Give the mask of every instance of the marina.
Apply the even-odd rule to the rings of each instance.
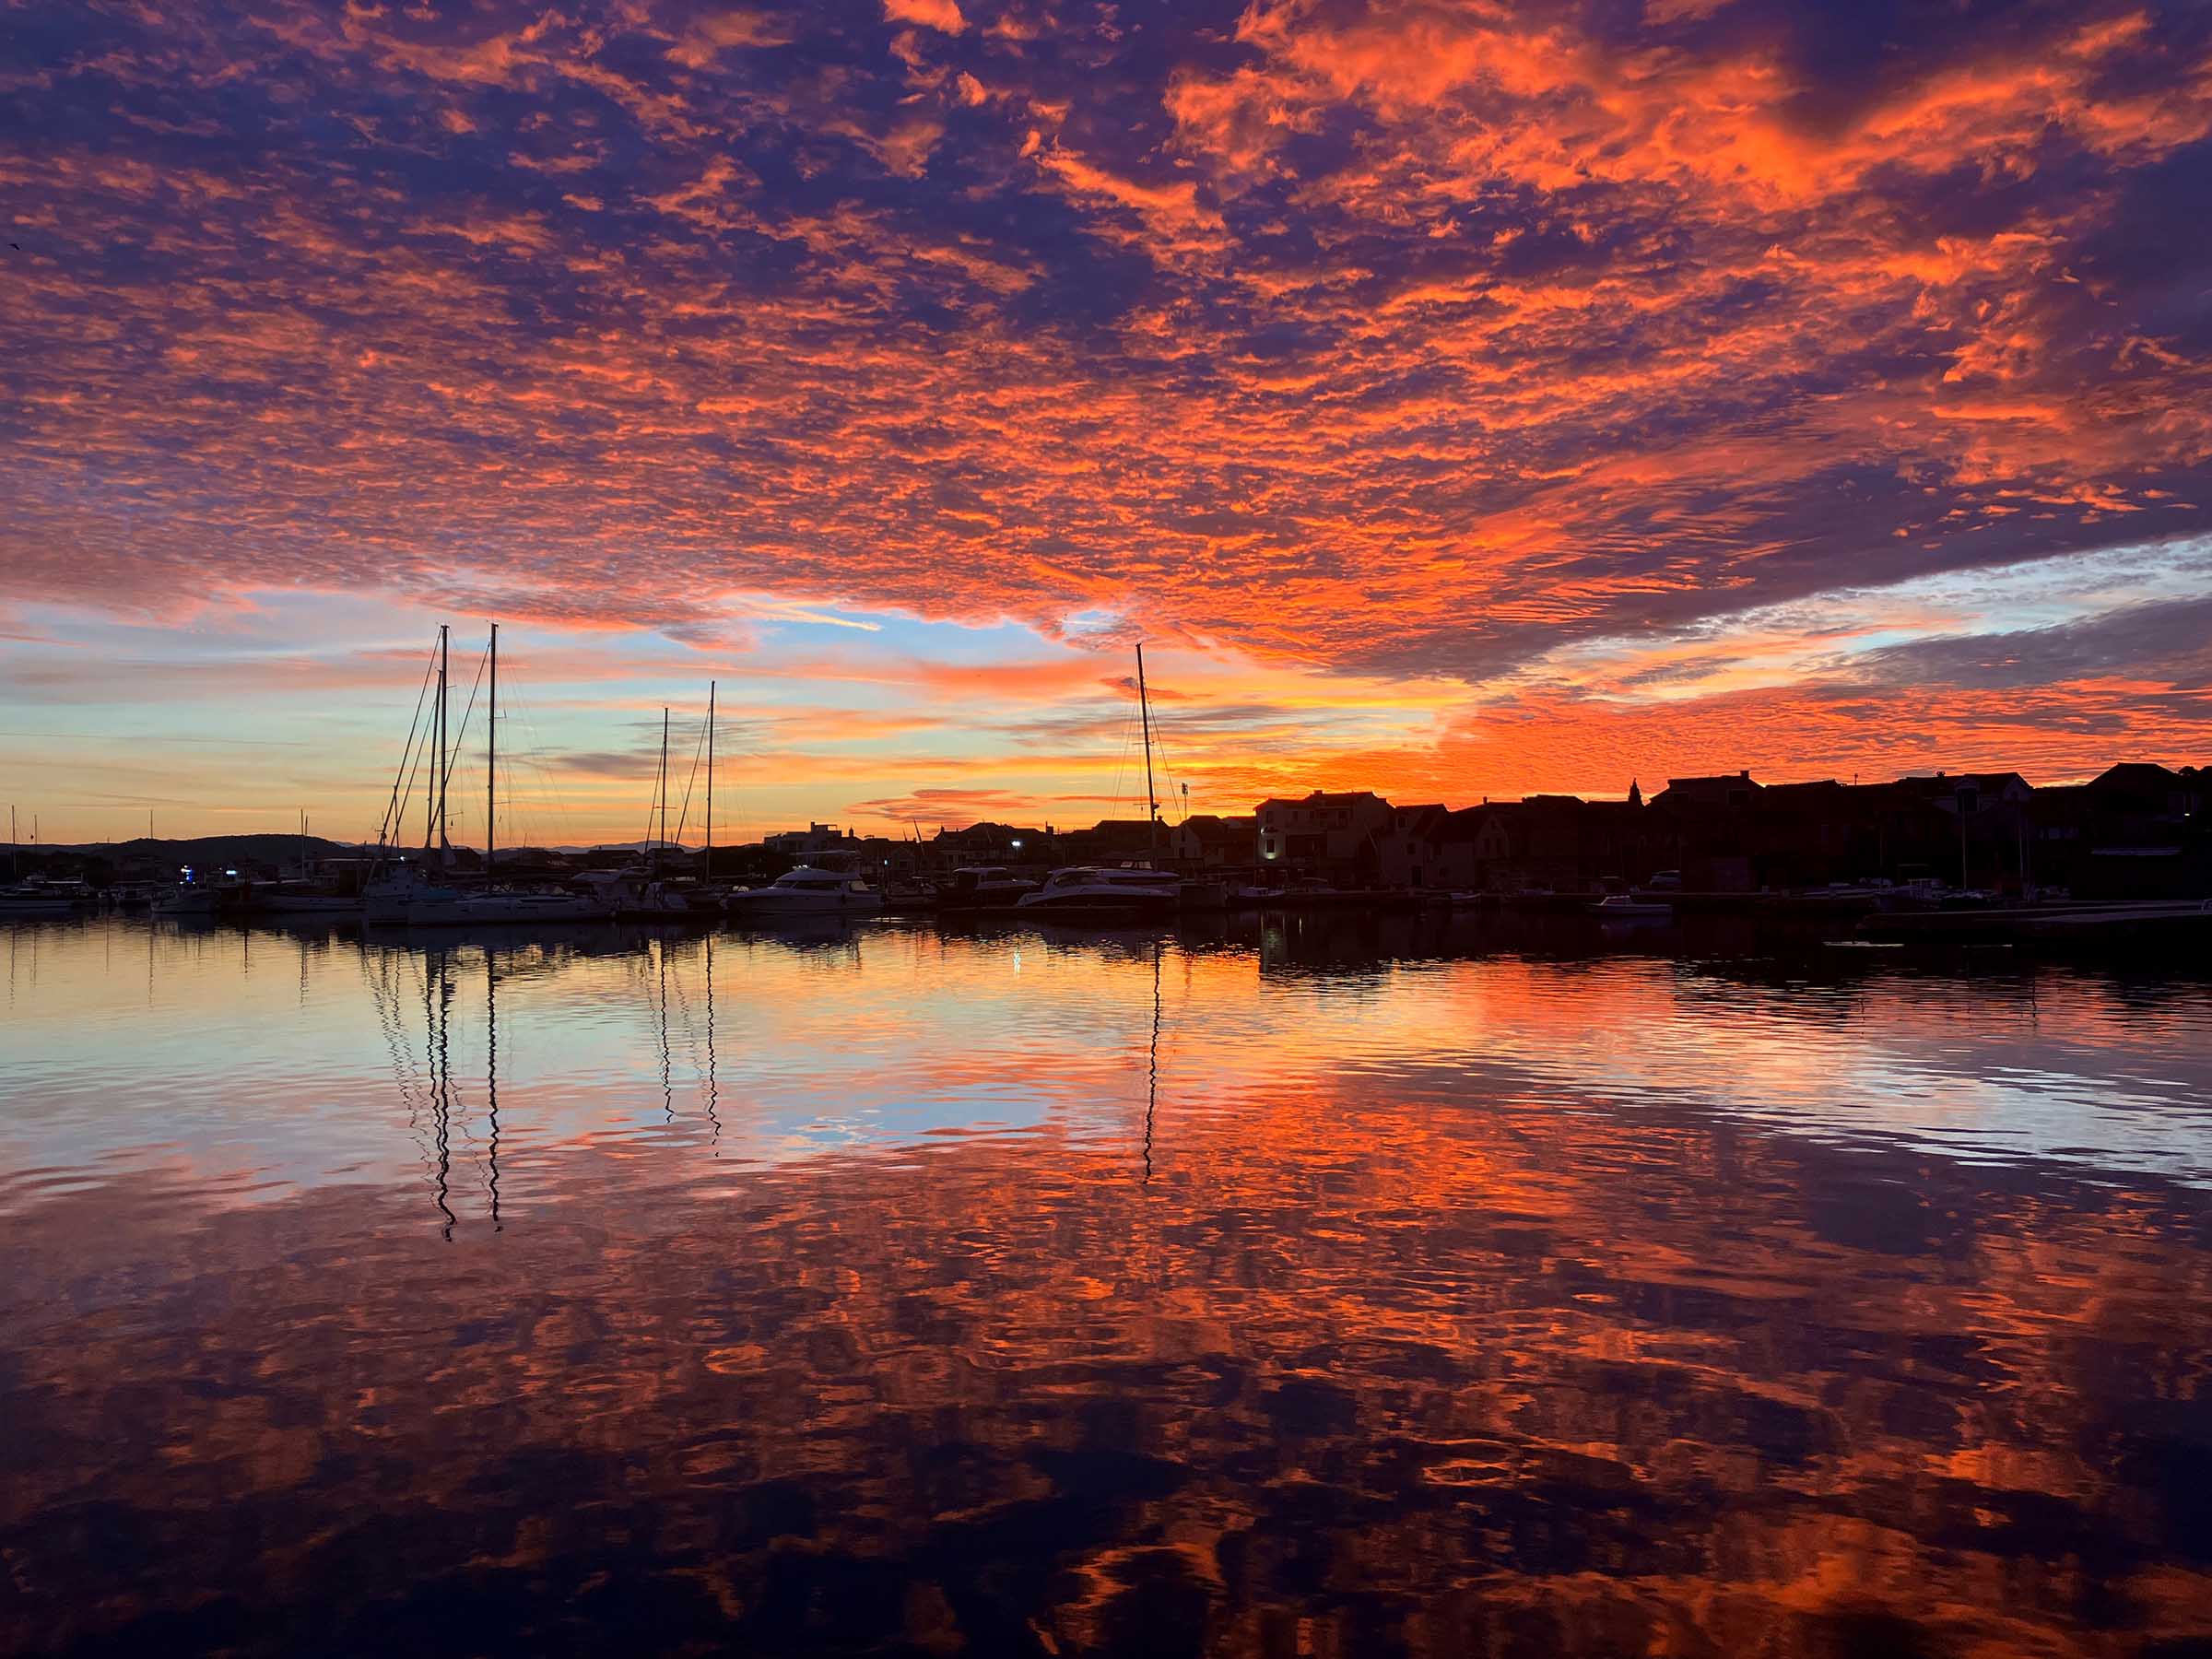
[[[2014,949],[2050,957],[2201,953],[2212,940],[2212,855],[2203,771],[2120,762],[2089,782],[2038,791],[2017,772],[1904,777],[1890,784],[1760,784],[1748,774],[1675,778],[1649,803],[1632,780],[1624,802],[1547,795],[1472,807],[1399,806],[1367,790],[1261,801],[1248,818],[1205,817],[1164,818],[1154,756],[1160,744],[1141,641],[1135,645],[1129,735],[1141,746],[1142,816],[1069,832],[980,824],[911,838],[861,837],[819,825],[737,846],[715,842],[719,682],[710,679],[687,777],[672,747],[673,709],[663,705],[642,837],[612,850],[501,846],[498,825],[520,807],[500,770],[500,627],[493,622],[456,724],[450,625],[438,628],[373,841],[344,845],[300,836],[234,838],[218,862],[175,863],[176,880],[146,882],[150,840],[134,878],[116,880],[100,849],[76,848],[25,877],[14,844],[0,917],[63,917],[143,906],[168,919],[309,919],[382,929],[462,931],[620,923],[771,926],[793,917],[1024,917],[1057,927],[1120,928],[1216,912],[1480,915],[1565,926],[1586,917],[1604,937],[1726,924],[1806,945]],[[454,841],[453,783],[482,692],[482,848]],[[2081,892],[2037,879],[2041,863],[2114,890]],[[1930,873],[1929,859],[1955,847],[1955,880]],[[701,807],[697,847],[687,844],[695,797]],[[1809,881],[1808,874],[1857,868],[1855,877]]]

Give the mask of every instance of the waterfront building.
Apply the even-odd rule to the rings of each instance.
[[[1272,798],[1262,802],[1256,809],[1256,860],[1260,865],[1342,879],[1359,879],[1361,870],[1372,872],[1378,862],[1377,842],[1394,830],[1394,812],[1387,800],[1371,791],[1316,792],[1300,799]]]

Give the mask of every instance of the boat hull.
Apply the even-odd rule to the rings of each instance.
[[[984,889],[963,893],[939,893],[934,900],[934,909],[945,914],[978,913],[1002,913],[1016,910],[1025,897],[1036,891],[1034,887],[1023,886],[1006,889]]]
[[[866,914],[881,911],[884,900],[877,895],[832,894],[790,894],[749,899],[742,895],[732,895],[724,906],[727,916],[739,922],[756,916]]]
[[[598,900],[549,896],[542,900],[496,895],[440,901],[422,901],[409,906],[406,918],[409,927],[570,924],[609,919],[609,913]]]
[[[1039,896],[1020,901],[1018,914],[1043,919],[1077,919],[1088,917],[1171,916],[1181,908],[1181,896],[1175,892],[1154,894],[1084,894],[1059,896]]]

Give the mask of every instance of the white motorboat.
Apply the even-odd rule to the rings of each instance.
[[[1664,902],[1617,893],[1608,896],[1589,907],[1591,913],[1604,920],[1625,920],[1655,921],[1670,918],[1673,914],[1672,906]]]
[[[163,892],[153,901],[152,910],[155,914],[173,916],[203,916],[216,914],[223,906],[227,893],[211,883],[194,882],[180,885]]]
[[[502,925],[602,921],[612,915],[605,900],[594,895],[560,891],[508,891],[454,892],[449,889],[435,889],[408,907],[406,920],[408,926]]]
[[[855,876],[803,865],[790,871],[765,887],[733,890],[724,900],[726,912],[735,919],[791,914],[862,914],[879,911],[884,903],[881,894]]]
[[[460,890],[437,881],[423,865],[402,862],[364,885],[361,910],[365,922],[379,924],[405,924],[416,905],[428,902],[451,902],[461,898]]]
[[[697,890],[690,881],[665,878],[646,869],[629,868],[607,871],[590,871],[578,876],[570,884],[572,890],[590,893],[601,902],[606,913],[627,920],[677,920],[692,918],[703,908],[719,909],[719,904],[705,908],[691,901]]]
[[[367,924],[420,927],[571,923],[606,920],[615,913],[607,898],[595,893],[561,889],[463,888],[445,883],[419,865],[402,864],[364,888],[361,914]]]
[[[1023,913],[1043,916],[1100,914],[1125,915],[1171,914],[1182,906],[1182,879],[1173,873],[1144,868],[1077,866],[1053,871],[1041,889],[1019,899],[1017,905]]]

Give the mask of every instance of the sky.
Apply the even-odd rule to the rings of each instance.
[[[500,839],[573,843],[641,835],[668,706],[679,802],[715,682],[717,840],[818,820],[894,831],[993,818],[1067,824],[1142,813],[1132,647],[1145,641],[1169,817],[1324,785],[1458,804],[1747,767],[1769,781],[2002,765],[2053,782],[2127,759],[2212,762],[2212,17],[2202,5],[1192,0],[1158,5],[907,0],[780,6],[0,0],[0,781],[47,841],[296,828],[372,835],[388,803],[437,624],[453,625],[457,726],[489,619],[501,623]],[[460,834],[482,832],[482,710],[462,730]]]

